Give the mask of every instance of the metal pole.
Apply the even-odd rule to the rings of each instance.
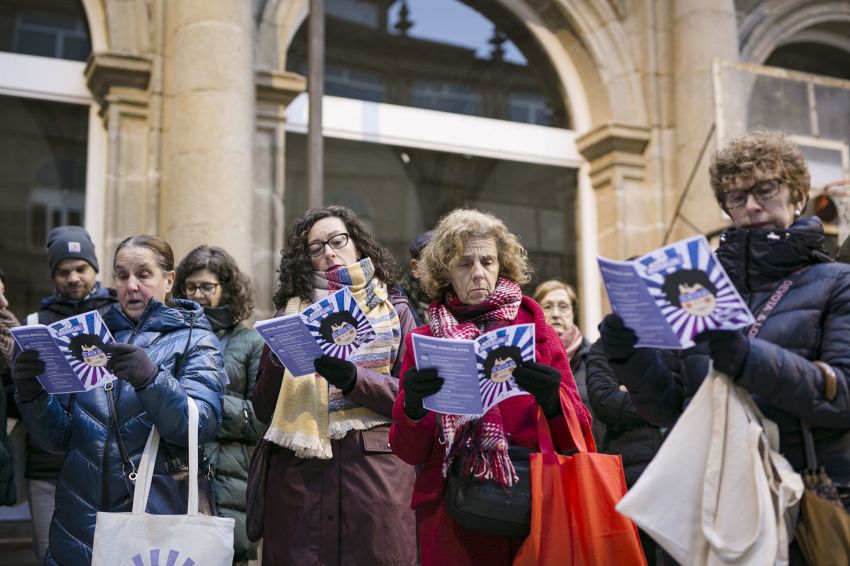
[[[310,0],[310,5],[308,35],[308,83],[309,121],[307,139],[307,167],[308,207],[312,208],[322,206],[324,201],[323,178],[323,169],[324,159],[322,129],[322,102],[324,91],[325,10],[324,9],[324,0]]]

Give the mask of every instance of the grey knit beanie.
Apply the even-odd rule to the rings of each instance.
[[[88,233],[84,228],[77,226],[60,226],[50,231],[47,241],[49,268],[52,276],[57,266],[63,259],[81,259],[87,262],[99,273],[99,268],[94,245]]]

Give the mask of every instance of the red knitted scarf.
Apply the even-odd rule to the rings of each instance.
[[[506,487],[512,486],[518,478],[508,455],[508,443],[503,427],[501,414],[497,404],[481,417],[461,415],[442,415],[441,421],[446,450],[443,462],[443,476],[446,476],[455,457],[461,458],[462,473],[466,478],[470,475],[482,480],[489,480]],[[433,302],[429,309],[429,324],[432,335],[443,338],[474,339],[482,333],[510,324],[516,318],[522,298],[520,286],[514,281],[500,277],[493,292],[485,301],[476,305],[467,305],[461,302],[454,293],[448,292],[443,303]]]

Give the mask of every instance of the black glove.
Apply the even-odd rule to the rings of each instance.
[[[743,371],[745,361],[750,351],[750,341],[742,332],[729,330],[706,330],[695,337],[695,342],[708,344],[710,356],[714,364],[715,369],[735,379],[739,378]]]
[[[314,360],[314,365],[316,372],[324,378],[331,384],[341,390],[344,395],[349,394],[356,384],[357,376],[356,366],[352,363],[348,361],[326,355]]]
[[[33,400],[39,396],[44,390],[37,378],[37,376],[45,372],[45,365],[44,361],[40,359],[37,351],[31,350],[26,350],[19,354],[15,360],[11,372],[11,376],[21,402],[28,402]]]
[[[559,389],[562,375],[553,367],[529,361],[525,361],[513,371],[513,376],[518,386],[534,396],[547,418],[553,418],[561,413]]]
[[[430,369],[418,370],[411,368],[404,375],[402,381],[402,386],[405,394],[404,411],[407,416],[413,420],[419,420],[425,417],[428,411],[423,408],[423,399],[440,391],[444,383],[444,379],[439,377],[436,369]]]
[[[634,331],[630,328],[626,327],[622,318],[615,314],[609,314],[603,320],[598,327],[600,334],[600,341],[604,350],[610,361],[617,362],[625,362],[636,352],[634,347],[638,340]]]
[[[110,356],[105,367],[117,377],[127,382],[137,390],[144,388],[154,380],[159,371],[157,366],[141,348],[128,344],[116,342],[103,347],[104,352]]]

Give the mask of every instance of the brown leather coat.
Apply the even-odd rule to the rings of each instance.
[[[275,447],[270,458],[266,491],[262,558],[264,565],[279,566],[395,565],[412,566],[417,563],[415,516],[409,505],[415,475],[414,468],[393,455],[389,446],[389,425],[365,431],[351,431],[342,439],[332,441],[333,459],[298,459],[290,449]],[[397,375],[403,358],[405,337],[415,326],[406,298],[393,291],[390,297],[399,315],[401,326],[401,349],[390,376],[358,367],[357,383],[347,397],[389,418],[399,389]],[[282,369],[270,361],[270,352],[267,346],[263,351],[253,398],[255,413],[266,424],[271,420],[282,381]]]

